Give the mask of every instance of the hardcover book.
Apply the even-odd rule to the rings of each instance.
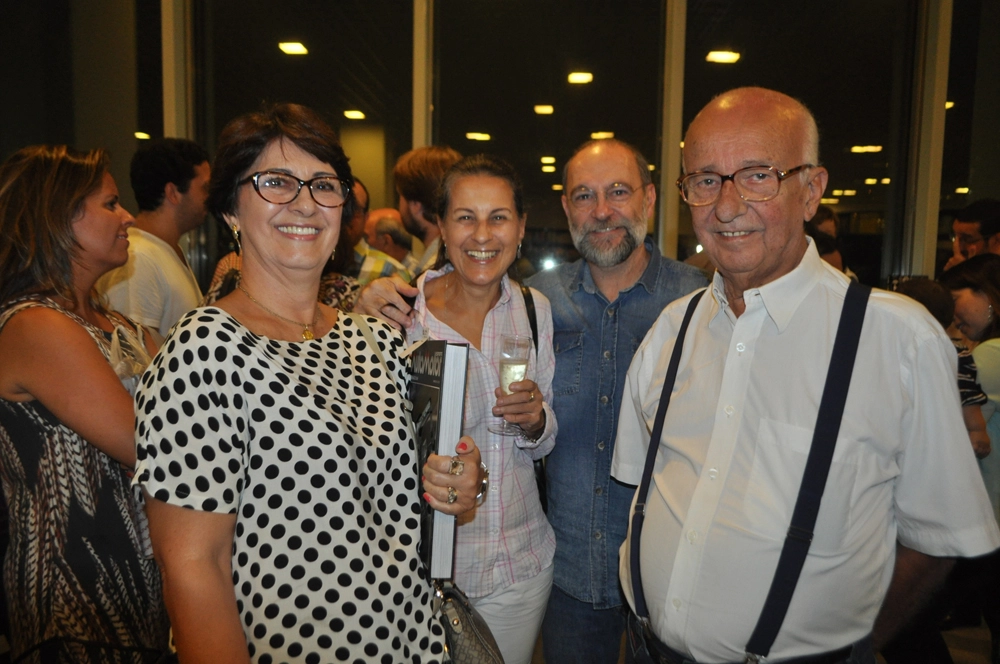
[[[410,393],[418,459],[418,470],[422,468],[431,453],[449,457],[454,455],[462,430],[469,345],[436,340],[424,340],[410,348],[411,370]],[[450,579],[453,575],[455,529],[455,517],[435,510],[421,497],[421,536],[418,551],[432,579]],[[418,492],[423,496],[423,487],[418,485]],[[476,469],[466,468],[467,473]]]

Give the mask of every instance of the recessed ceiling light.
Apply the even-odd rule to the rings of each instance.
[[[541,167],[542,172],[548,173],[552,173],[556,171],[556,167],[551,165],[545,165]]]
[[[851,153],[873,153],[882,152],[883,147],[879,145],[860,145],[856,146],[851,146]]]
[[[843,192],[844,197],[845,196],[855,196],[857,192],[855,191],[857,190],[849,190],[845,189]]]
[[[960,194],[968,194],[970,190],[968,187],[960,187],[956,188],[955,193]]]
[[[844,192],[842,191],[844,190],[836,189],[831,192],[833,196],[842,196]]]
[[[356,120],[361,120],[365,119],[365,115],[362,111],[358,110],[344,110],[344,116],[349,119]]]
[[[300,42],[280,42],[278,45],[280,50],[286,54],[291,55],[303,55],[308,54],[307,48]]]
[[[470,140],[481,141],[487,141],[491,140],[490,134],[484,133],[474,132],[466,133],[466,138]]]
[[[740,59],[741,55],[740,53],[731,51],[711,51],[706,56],[706,61],[711,62],[725,64],[731,64],[736,62]]]
[[[881,184],[886,185],[890,184],[891,183],[891,179],[887,177],[885,178],[883,178],[880,180]]]
[[[540,160],[542,164],[555,164],[556,162],[556,158],[551,156],[543,156]]]
[[[648,170],[650,171],[654,171],[656,167],[655,166],[654,164],[648,164]]]
[[[867,178],[864,180],[864,184],[869,185],[874,185],[878,183],[878,180],[875,178]]]
[[[151,136],[147,133],[138,131],[134,133],[135,138],[142,140],[147,140],[151,138]]]
[[[953,108],[955,106],[955,102],[951,101],[946,101],[945,106],[946,110],[949,109]]]
[[[605,131],[603,132],[594,132],[590,134],[591,139],[595,140],[599,140],[610,139],[614,137],[614,133]]]
[[[554,113],[554,107],[551,105],[534,105],[534,113],[541,115],[549,115]]]
[[[553,191],[562,191],[563,189],[563,185],[561,184],[553,184],[552,187],[551,187]]]
[[[839,199],[837,198],[821,198],[821,204],[830,205],[835,205],[839,203]]]
[[[568,75],[568,82],[574,84],[585,84],[593,82],[593,74],[589,72],[573,72]]]

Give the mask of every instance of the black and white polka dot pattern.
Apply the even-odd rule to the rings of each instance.
[[[221,310],[209,308],[191,311],[175,327],[144,377],[137,396],[138,481],[159,500],[193,509],[237,515],[232,565],[236,599],[253,661],[261,664],[347,662],[437,662],[443,659],[443,630],[431,611],[432,593],[417,555],[419,492],[414,443],[407,431],[406,369],[396,356],[404,342],[396,331],[375,319],[368,319],[393,375],[388,377],[352,319],[342,314],[330,334],[309,342],[274,341],[254,334]]]

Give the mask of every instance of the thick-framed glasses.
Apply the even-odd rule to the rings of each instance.
[[[239,186],[252,182],[255,190],[262,199],[273,204],[287,204],[295,200],[303,186],[307,186],[315,203],[323,207],[334,208],[344,205],[350,191],[349,187],[339,178],[332,176],[323,176],[304,181],[288,173],[273,171],[256,172],[239,182]]]
[[[676,184],[683,198],[688,205],[695,207],[710,205],[716,202],[720,196],[725,181],[732,181],[739,196],[746,202],[765,202],[776,197],[779,193],[781,182],[796,173],[815,166],[811,164],[803,164],[782,172],[773,166],[758,166],[743,168],[729,175],[710,172],[696,172],[683,176],[677,180]]]
[[[628,204],[632,197],[638,190],[625,183],[613,183],[603,191],[604,197],[608,205],[615,207],[621,207]],[[575,188],[569,193],[568,200],[571,206],[575,209],[585,211],[594,209],[598,202],[598,193],[584,185]]]

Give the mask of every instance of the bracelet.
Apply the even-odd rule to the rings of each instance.
[[[479,493],[475,497],[475,501],[477,506],[481,505],[485,501],[486,493],[489,487],[489,470],[484,462],[480,461],[480,467],[484,474],[480,487]]]

